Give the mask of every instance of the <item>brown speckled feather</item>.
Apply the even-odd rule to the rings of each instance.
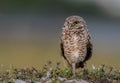
[[[92,44],[90,40],[90,38],[91,40],[90,35],[87,28],[86,23],[82,17],[76,16],[71,16],[67,18],[62,29],[61,40],[61,45],[60,43],[62,55],[69,64],[72,65],[73,69],[75,69],[74,67],[78,68],[80,67],[84,67],[84,63],[92,56]]]

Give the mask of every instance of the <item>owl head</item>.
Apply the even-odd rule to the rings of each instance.
[[[82,17],[78,16],[72,16],[68,17],[65,21],[64,26],[69,29],[81,29],[81,28],[86,26],[86,23]]]

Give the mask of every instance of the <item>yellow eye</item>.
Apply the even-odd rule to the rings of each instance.
[[[74,24],[78,24],[79,22],[80,21],[75,21]]]
[[[72,23],[71,26],[72,27],[74,27],[77,23],[78,25],[79,21],[76,21]]]

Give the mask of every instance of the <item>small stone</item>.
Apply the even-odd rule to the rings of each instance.
[[[68,80],[66,78],[58,77],[59,80],[62,81],[62,82]]]
[[[19,79],[15,80],[15,83],[27,83],[25,81],[21,80],[17,80]]]

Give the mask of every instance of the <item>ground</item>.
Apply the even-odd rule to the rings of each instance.
[[[71,67],[64,67],[66,68],[61,67],[61,65],[58,61],[56,64],[52,64],[52,62],[51,61],[47,61],[49,62],[45,64],[41,70],[39,70],[33,67],[29,68],[28,67],[20,68],[15,68],[9,69],[3,72],[0,72],[0,83],[91,83],[89,82],[94,83],[120,83],[120,70],[115,68],[116,67],[109,67],[105,65],[102,65],[98,67],[96,67],[93,65],[92,64],[92,68],[79,69],[77,71],[77,76],[75,77],[72,76]]]

